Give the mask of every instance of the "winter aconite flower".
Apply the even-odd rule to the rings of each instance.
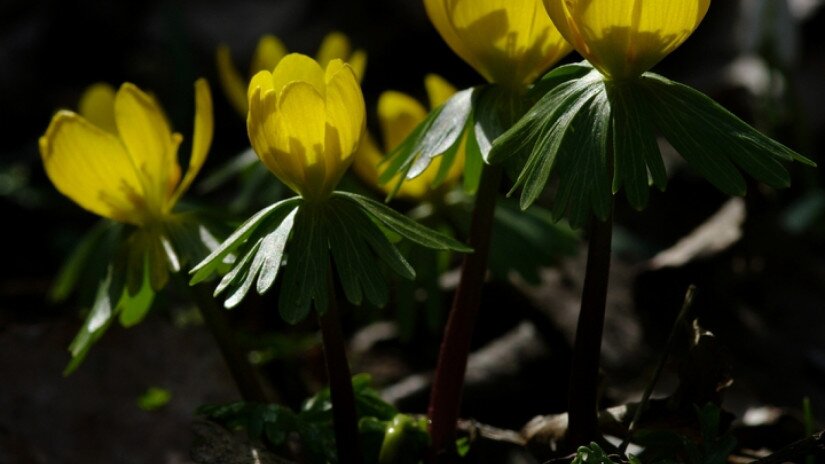
[[[196,113],[191,155],[187,173],[183,177],[176,153],[183,136],[172,132],[164,114],[155,99],[132,84],[126,83],[116,92],[102,85],[93,87],[81,101],[80,110],[86,117],[67,110],[60,110],[53,118],[44,136],[39,139],[39,148],[47,175],[58,190],[82,207],[98,215],[120,222],[141,226],[162,222],[168,217],[179,198],[190,186],[205,160],[213,135],[212,101],[206,80],[197,80],[196,85]]]
[[[424,0],[425,7],[432,23],[453,51],[479,72],[489,82],[515,88],[521,88],[531,83],[544,71],[569,52],[571,48],[544,12],[540,0]]]
[[[172,272],[178,272],[187,262],[207,254],[216,240],[195,213],[173,211],[179,199],[192,183],[204,163],[213,135],[212,100],[207,82],[202,79],[195,82],[195,102],[194,130],[188,166],[184,175],[178,160],[178,148],[184,137],[171,131],[165,115],[155,99],[132,84],[126,82],[117,91],[107,84],[94,84],[85,91],[79,103],[78,113],[62,109],[55,114],[46,132],[39,140],[39,147],[46,174],[58,190],[83,208],[109,220],[102,221],[80,240],[55,281],[52,297],[60,300],[79,287],[97,287],[88,315],[69,348],[73,357],[65,373],[77,368],[91,348],[117,317],[126,328],[139,323],[151,308],[156,292],[165,287]],[[96,263],[106,263],[102,270]]]
[[[325,70],[314,60],[302,54],[290,54],[283,58],[272,72],[262,71],[254,76],[248,88],[249,110],[247,125],[250,141],[259,158],[282,182],[309,201],[323,200],[328,197],[352,161],[365,129],[365,105],[357,78],[351,67],[338,59],[331,60]]]
[[[379,170],[386,154],[390,152],[396,147],[426,118],[428,111],[423,105],[409,95],[395,91],[385,91],[379,98],[377,113],[384,141],[382,150],[370,136],[366,136],[355,157],[353,168],[358,175],[370,185],[377,186],[389,194],[397,183],[399,176],[383,184],[379,182]],[[443,157],[438,157],[417,177],[401,184],[394,196],[416,201],[422,200],[431,193],[433,184],[439,173]],[[456,92],[456,88],[439,76],[431,74],[425,77],[425,84],[431,109],[440,106]],[[459,179],[464,169],[464,146],[462,145],[444,178],[442,186],[450,187]]]
[[[216,58],[219,76],[224,92],[232,105],[245,118],[248,110],[247,89],[248,79],[244,78],[233,63],[229,47],[225,45],[220,45],[217,50]],[[339,59],[348,63],[360,81],[365,71],[367,55],[362,49],[352,51],[349,39],[343,34],[334,32],[325,36],[317,53],[317,59],[321,66],[326,67],[333,59]],[[263,70],[271,71],[287,54],[287,48],[278,38],[272,35],[264,35],[260,39],[254,52],[250,66],[250,77]]]
[[[565,39],[601,73],[612,79],[623,79],[636,77],[648,70],[683,43],[697,27],[707,12],[711,0],[543,0],[550,17]]]

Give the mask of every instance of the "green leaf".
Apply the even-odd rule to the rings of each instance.
[[[386,431],[379,455],[378,464],[419,464],[426,453],[430,441],[426,426],[408,415],[398,413],[387,426]]]
[[[411,167],[407,175],[408,180],[414,178],[421,174],[429,165],[432,159],[442,154],[455,144],[459,142],[466,122],[472,110],[472,98],[476,88],[469,88],[456,93],[443,104],[432,124],[422,136],[420,144],[416,147],[420,154]]]
[[[329,232],[327,227],[324,208],[317,205],[304,203],[298,211],[293,228],[293,238],[287,252],[287,261],[279,298],[279,310],[283,320],[294,325],[307,317],[313,304],[320,315],[326,311],[328,302],[328,275],[330,263],[329,256]]]
[[[106,331],[114,319],[120,298],[124,293],[123,282],[113,283],[111,266],[109,272],[104,280],[99,284],[97,293],[94,303],[85,320],[80,330],[71,343],[69,348],[72,358],[70,362],[63,372],[64,376],[71,374],[81,364],[91,347]]]
[[[512,156],[527,158],[523,169],[510,193],[523,186],[520,204],[524,210],[535,201],[544,189],[550,176],[563,143],[572,123],[579,111],[597,95],[604,92],[604,86],[600,74],[594,70],[581,79],[564,82],[554,87],[509,130],[494,142],[490,158],[492,162],[501,162]],[[583,167],[592,164],[585,159]]]
[[[560,84],[582,78],[594,70],[588,61],[583,61],[578,63],[573,63],[557,67],[553,69],[532,85],[528,91],[527,96],[528,100],[536,101],[540,99]]]
[[[490,270],[496,278],[506,280],[513,270],[529,283],[538,284],[540,280],[538,271],[559,261],[562,257],[576,255],[579,245],[579,236],[565,222],[555,222],[550,212],[542,208],[535,206],[525,211],[520,211],[516,202],[509,200],[499,200],[495,212],[495,219],[490,252]]]
[[[613,193],[624,187],[626,196],[630,204],[638,210],[644,209],[648,201],[649,179],[663,191],[667,182],[666,173],[650,118],[644,112],[645,106],[637,103],[640,99],[637,86],[617,83],[607,87],[608,95],[613,113],[613,142],[616,155],[614,160]]]
[[[387,264],[396,273],[406,279],[415,279],[415,271],[399,251],[361,208],[352,203],[337,198],[332,200],[333,204],[333,209],[337,211],[341,218],[345,230],[356,233],[368,243],[377,256]]]
[[[228,288],[241,286],[246,278],[251,263],[260,245],[260,240],[255,240],[245,246],[240,260],[233,263],[233,267],[223,276],[213,292],[213,296],[216,297],[222,293]]]
[[[601,74],[591,69],[590,73],[579,79],[572,79],[576,76],[564,75],[570,79],[551,87],[525,115],[509,129],[494,141],[487,161],[492,164],[500,163],[512,156],[530,156],[538,151],[536,145],[541,139],[555,132],[564,131],[581,103],[579,100],[593,91],[592,87],[601,82]]]
[[[339,232],[330,234],[330,244],[336,269],[347,299],[354,304],[361,305],[363,293],[371,303],[380,307],[387,303],[389,295],[387,285],[379,267],[375,262],[375,257],[365,239],[359,232],[357,227],[349,217],[353,211],[346,211],[346,207],[355,209],[358,208],[342,201],[336,201],[334,205],[328,210],[331,216],[332,228]],[[367,222],[374,227],[371,220],[366,218]]]
[[[612,206],[612,197],[609,178],[609,165],[613,160],[607,158],[610,112],[607,96],[602,85],[601,91],[595,92],[591,98],[584,103],[572,122],[570,130],[565,136],[557,156],[557,172],[559,183],[553,206],[553,217],[567,216],[572,227],[581,227],[589,221],[591,213],[601,220],[606,219]],[[521,199],[521,207],[525,207],[524,192]]]
[[[559,178],[553,209],[555,218],[568,217],[572,226],[585,225],[592,213],[599,219],[606,218],[611,206],[611,196],[624,186],[630,204],[639,210],[647,204],[649,183],[664,189],[667,180],[664,166],[655,140],[654,129],[658,129],[693,167],[717,187],[728,194],[744,194],[745,183],[738,169],[743,170],[758,180],[774,187],[786,187],[791,179],[781,162],[794,160],[813,165],[811,161],[757,131],[699,92],[651,73],[635,81],[610,82],[584,65],[573,65],[568,68],[551,72],[529,92],[530,99],[545,92],[522,119],[494,142],[489,160],[496,163],[512,157],[526,160],[513,188],[523,187],[520,202],[522,208],[527,208],[539,197],[552,176]]]
[[[407,137],[404,141],[389,154],[384,162],[386,167],[379,177],[379,182],[386,183],[393,179],[399,173],[401,177],[388,197],[392,197],[405,179],[413,179],[422,173],[430,164],[432,159],[447,152],[460,143],[465,124],[470,115],[472,106],[472,95],[476,89],[470,88],[456,93],[441,106],[433,110]]]
[[[108,220],[101,220],[81,239],[80,243],[75,246],[72,252],[61,268],[49,293],[49,298],[53,301],[64,301],[74,289],[84,274],[87,270],[87,264],[95,253],[100,245],[101,241],[105,240],[105,235],[110,234],[114,227],[115,223]]]
[[[473,131],[482,159],[486,162],[490,163],[489,156],[493,141],[506,131],[520,115],[520,105],[521,96],[496,85],[489,85],[478,89],[474,96],[474,101],[472,107],[472,115]]]
[[[467,437],[462,437],[456,440],[456,451],[459,457],[464,458],[469,454],[471,447],[471,440]]]
[[[215,290],[216,296],[230,286],[233,290],[225,301],[224,306],[228,309],[235,307],[241,302],[257,279],[256,291],[261,294],[267,291],[275,281],[282,263],[284,252],[294,224],[294,218],[299,208],[294,208],[278,223],[272,222],[268,224],[266,229],[260,228],[258,233],[252,235],[239,250],[244,253],[240,262],[236,263],[233,269],[225,275]]]
[[[150,387],[139,397],[137,403],[139,408],[145,411],[155,411],[165,406],[171,399],[171,391],[157,387]]]
[[[275,230],[264,237],[261,243],[259,251],[255,258],[261,262],[258,266],[260,270],[256,287],[256,291],[261,295],[267,291],[272,285],[276,279],[283,260],[284,252],[294,224],[294,218],[298,209],[296,208],[289,213]]]
[[[374,417],[386,421],[392,420],[400,413],[395,407],[382,399],[378,391],[372,387],[372,376],[367,373],[359,373],[352,377],[353,388],[358,415],[361,417]]]
[[[615,464],[600,446],[597,443],[593,442],[588,446],[582,446],[578,448],[576,455],[571,464]]]
[[[149,310],[154,299],[155,293],[152,287],[151,282],[150,269],[148,263],[144,267],[144,275],[143,282],[138,292],[133,295],[128,292],[124,292],[118,304],[119,313],[119,322],[125,327],[131,327],[141,322],[145,317]]]
[[[468,118],[463,134],[457,139],[456,143],[449,147],[445,152],[441,154],[441,162],[439,165],[438,171],[431,184],[431,188],[436,188],[442,184],[449,174],[462,145],[466,147],[467,131],[471,122],[471,118]]]
[[[193,263],[199,263],[220,245],[221,241],[218,237],[225,238],[232,231],[223,220],[218,221],[211,218],[209,214],[201,210],[176,213],[163,223],[163,236],[166,237],[174,253],[179,261],[179,268],[187,267]]]
[[[243,245],[262,224],[273,223],[279,223],[298,206],[301,200],[298,196],[274,204],[258,212],[245,222],[208,256],[191,270],[190,285],[194,285],[206,279],[231,260],[230,254]]]
[[[646,105],[657,127],[678,152],[704,177],[726,194],[741,195],[745,193],[745,184],[736,167],[737,166],[759,181],[776,188],[787,187],[790,183],[790,176],[780,161],[798,161],[811,166],[816,166],[813,162],[756,130],[703,94],[689,87],[648,72],[642,77],[641,84]]]
[[[463,177],[463,190],[469,195],[474,195],[477,191],[479,187],[484,163],[479,145],[476,137],[472,136],[474,134],[468,134],[465,140],[465,161]]]
[[[427,248],[443,250],[451,250],[463,252],[472,252],[471,248],[451,238],[423,226],[383,204],[374,200],[358,195],[340,191],[333,193],[333,197],[337,196],[353,203],[358,206],[373,220],[405,238]]]

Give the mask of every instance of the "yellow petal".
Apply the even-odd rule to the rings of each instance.
[[[385,91],[380,95],[378,105],[378,116],[384,138],[386,152],[390,152],[402,142],[413,130],[416,126],[426,118],[427,111],[418,101],[406,94],[395,91]]]
[[[141,179],[148,209],[160,213],[179,178],[180,169],[177,160],[177,147],[181,139],[179,135],[173,135],[161,109],[154,99],[129,82],[122,85],[115,98],[115,117],[121,140],[125,146]]]
[[[305,55],[294,53],[288,55],[281,60],[275,68],[272,74],[272,86],[279,95],[287,85],[292,82],[304,82],[310,84],[322,97],[325,93],[325,72],[317,62],[311,58]]]
[[[250,68],[250,75],[253,75],[260,71],[265,70],[271,72],[284,57],[287,53],[286,47],[277,37],[270,35],[264,35],[260,39],[254,52]]]
[[[442,38],[453,51],[466,62],[480,73],[486,78],[488,78],[482,70],[484,66],[476,58],[472,52],[458,35],[450,19],[450,12],[447,0],[424,0],[425,9],[431,22]]]
[[[317,60],[321,67],[325,68],[333,59],[338,59],[346,62],[349,57],[351,49],[349,40],[344,34],[337,32],[332,32],[325,36],[319,48],[317,55]]]
[[[380,150],[372,136],[366,132],[353,158],[353,169],[356,173],[368,186],[375,187],[379,187],[378,179],[379,175],[378,167],[384,159],[384,152]]]
[[[648,70],[685,41],[701,22],[709,7],[710,0],[544,0],[547,11],[562,33],[582,55],[606,76],[616,79],[635,77]]]
[[[431,20],[448,45],[461,57],[489,81],[516,88],[520,88],[536,79],[541,73],[570,51],[570,47],[564,40],[542,9],[541,0],[424,0]]]
[[[167,209],[170,210],[192,183],[205,162],[212,139],[214,130],[213,107],[211,94],[208,83],[205,79],[201,78],[195,82],[195,111],[193,135],[190,159],[186,174],[170,200]]]
[[[354,157],[353,169],[356,173],[367,185],[387,193],[394,191],[400,177],[399,173],[389,181],[383,184],[379,184],[379,170],[385,155],[378,147],[376,143],[369,133],[366,133],[359,148]],[[405,180],[395,194],[395,198],[414,200],[421,200],[430,190],[430,183],[436,174],[437,170],[428,175],[434,165],[438,163],[441,158],[437,158],[424,173],[412,180]]]
[[[277,113],[277,96],[274,90],[269,90],[264,96],[260,95],[263,90],[259,87],[254,89],[250,99],[250,108],[247,120],[247,129],[251,145],[263,164],[283,182],[294,191],[300,193],[300,186],[303,182],[303,164],[295,157],[290,156],[289,149],[289,137],[283,124],[283,118]]]
[[[341,160],[349,158],[356,150],[365,129],[365,122],[366,116],[364,99],[356,77],[351,68],[340,60],[336,59],[329,64],[326,71],[326,84],[327,88],[326,101],[326,120],[327,124],[326,149],[327,155],[334,154]]]
[[[269,71],[260,71],[252,77],[249,84],[247,93],[248,99],[252,99],[252,95],[256,89],[260,89],[260,96],[262,97],[269,91],[273,91],[277,93],[280,89],[276,90],[274,87],[274,83],[272,75]]]
[[[117,134],[117,129],[114,117],[114,105],[115,91],[113,87],[106,83],[97,83],[90,86],[86,89],[81,97],[78,107],[79,114],[88,121],[97,126],[113,134]]]
[[[143,221],[143,192],[130,157],[115,135],[98,128],[73,112],[61,111],[54,116],[45,135],[39,139],[39,146],[46,173],[57,189],[85,209],[101,216],[124,222],[140,225]]]
[[[426,110],[418,101],[403,93],[388,90],[379,97],[378,114],[386,142],[384,153],[377,147],[371,136],[367,133],[355,157],[354,168],[357,174],[369,185],[375,186],[387,193],[395,189],[400,178],[398,175],[383,185],[378,184],[379,171],[385,154],[397,147],[426,116]],[[396,197],[416,201],[420,201],[433,192],[432,184],[438,174],[443,157],[436,157],[427,169],[414,179],[404,181],[395,193]],[[440,76],[431,74],[426,76],[425,83],[432,106],[438,106],[455,93],[455,88]],[[464,168],[464,142],[463,138],[455,159],[442,184],[447,187],[453,185],[462,175]]]
[[[427,74],[425,77],[425,86],[429,100],[430,108],[433,109],[445,103],[450,97],[456,93],[456,88],[445,79],[437,74]]]
[[[365,73],[367,62],[367,53],[364,51],[359,49],[352,54],[347,61],[350,66],[355,74],[359,82],[362,81]]]
[[[216,52],[216,61],[219,80],[224,93],[232,106],[238,113],[245,117],[248,109],[246,89],[246,82],[232,62],[231,53],[229,47],[221,43]]]
[[[278,100],[278,114],[282,119],[284,129],[289,138],[289,148],[288,155],[303,165],[303,184],[299,186],[301,195],[309,199],[316,199],[328,194],[326,180],[325,146],[326,116],[324,98],[313,86],[306,82],[292,82],[284,88]]]

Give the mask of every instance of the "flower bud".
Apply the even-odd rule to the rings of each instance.
[[[284,183],[307,200],[317,201],[326,199],[351,163],[365,130],[365,105],[358,81],[350,66],[338,59],[331,60],[325,70],[314,60],[302,54],[290,54],[283,58],[272,72],[262,71],[253,77],[248,90],[249,112],[247,119],[248,134],[253,148],[263,163]]]

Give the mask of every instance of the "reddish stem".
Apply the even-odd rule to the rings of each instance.
[[[443,456],[452,456],[455,451],[455,431],[458,418],[467,362],[469,355],[472,337],[481,300],[481,293],[486,273],[496,201],[502,174],[502,168],[498,166],[484,166],[481,181],[474,208],[468,242],[475,251],[464,256],[459,284],[456,291],[440,349],[428,411],[432,441],[432,458]]]

